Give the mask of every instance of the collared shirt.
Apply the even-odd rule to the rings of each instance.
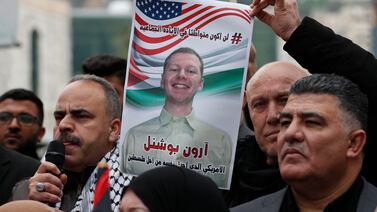
[[[208,176],[216,182],[221,187],[225,187],[228,176],[232,150],[232,146],[230,138],[225,132],[210,125],[200,120],[191,112],[188,116],[182,117],[174,117],[163,108],[159,116],[145,122],[129,130],[122,151],[126,153],[123,158],[124,169],[129,173],[138,175],[147,170],[163,164],[170,163],[192,169]]]
[[[329,204],[324,210],[324,212],[336,212],[340,211],[345,212],[356,212],[358,204],[359,198],[361,194],[364,184],[362,179],[360,175],[348,190],[339,197]],[[284,197],[282,204],[280,208],[280,212],[298,212],[300,211],[294,198],[291,188],[289,187]]]

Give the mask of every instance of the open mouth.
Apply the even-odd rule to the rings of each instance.
[[[175,88],[181,89],[185,89],[189,88],[189,86],[185,84],[178,83],[174,83],[173,86]]]

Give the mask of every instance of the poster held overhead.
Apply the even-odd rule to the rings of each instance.
[[[251,44],[253,20],[248,16],[248,6],[239,4],[217,1],[200,0],[182,1],[162,1],[136,0],[133,5],[134,13],[129,54],[125,88],[125,99],[121,137],[123,143],[122,154],[122,170],[130,174],[138,175],[149,169],[168,164],[173,164],[191,169],[209,177],[221,188],[229,189],[236,145],[243,94],[244,80],[247,68],[248,57]]]

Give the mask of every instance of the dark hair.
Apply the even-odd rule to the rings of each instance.
[[[38,114],[38,123],[41,127],[42,126],[44,118],[44,113],[43,104],[39,97],[35,94],[32,91],[21,88],[15,88],[17,89],[12,89],[6,92],[0,96],[0,102],[2,102],[7,99],[19,100],[20,101],[27,100],[32,102],[37,106]]]
[[[116,75],[121,81],[124,85],[126,69],[127,65],[127,61],[125,59],[115,56],[107,54],[100,54],[88,58],[83,61],[81,65],[84,74],[92,74],[97,76],[102,77],[113,75]]]
[[[101,85],[104,91],[104,93],[106,101],[106,107],[108,115],[110,119],[119,118],[121,117],[121,108],[119,98],[117,94],[117,93],[113,87],[109,82],[102,78],[94,75],[84,74],[79,74],[81,75],[76,75],[68,82],[71,83],[77,81],[79,81],[86,80],[95,82]]]
[[[132,190],[152,212],[190,212],[194,211],[199,212],[230,212],[219,190],[214,182],[208,177],[186,168],[170,165],[166,166],[162,166],[146,171],[133,180],[127,188]]]
[[[336,96],[339,102],[339,106],[348,116],[347,120],[348,124],[353,123],[356,119],[362,129],[366,130],[367,126],[368,100],[367,96],[361,91],[357,85],[344,77],[333,74],[315,74],[300,79],[293,84],[290,90],[290,94],[303,94],[307,93],[318,94],[327,94]]]
[[[202,59],[198,53],[194,50],[192,48],[186,47],[182,47],[178,49],[177,49],[170,54],[165,60],[163,68],[164,73],[166,69],[166,68],[169,63],[172,56],[176,54],[181,53],[191,54],[195,56],[199,59],[200,63],[200,72],[203,77],[203,63]]]

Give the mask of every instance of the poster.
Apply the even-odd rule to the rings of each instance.
[[[253,21],[248,14],[248,6],[239,4],[219,1],[198,0],[182,1],[135,0],[133,5],[134,13],[125,86],[125,97],[121,135],[120,141],[123,143],[121,157],[121,167],[124,172],[134,175],[138,175],[149,169],[168,164],[172,164],[188,168],[210,177],[220,188],[229,189],[238,133],[249,50],[251,45]]]

